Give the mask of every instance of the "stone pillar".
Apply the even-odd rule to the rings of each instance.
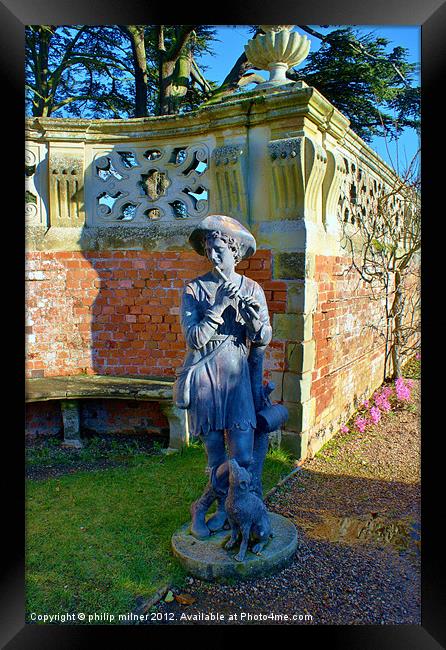
[[[283,373],[273,373],[273,380],[277,384],[272,398],[282,399],[289,412],[289,417],[281,434],[281,445],[298,458],[304,458],[306,454],[309,428],[313,425],[315,410],[315,400],[311,396],[311,387],[315,356],[315,342],[313,338],[313,313],[317,304],[317,291],[313,281],[305,276],[310,272],[311,260],[306,253],[276,253],[274,259],[273,278],[287,281],[287,304],[286,313],[273,315],[274,338],[285,341],[285,364]]]
[[[266,146],[270,169],[269,198],[269,219],[260,226],[266,245],[269,241],[273,254],[273,281],[284,281],[287,286],[287,299],[286,312],[274,314],[272,321],[273,327],[273,339],[285,341],[285,354],[283,372],[273,372],[272,378],[276,385],[273,399],[282,400],[289,411],[289,417],[281,434],[281,445],[292,452],[295,457],[302,459],[307,455],[308,433],[315,419],[315,401],[311,394],[311,386],[315,357],[315,342],[313,336],[313,313],[317,304],[317,291],[314,281],[314,258],[309,245],[321,211],[322,185],[326,169],[327,159],[326,153],[321,144],[302,129],[301,134],[294,137],[270,139]]]
[[[61,400],[60,404],[63,421],[64,433],[64,437],[63,446],[78,449],[83,447],[80,437],[80,415],[79,402],[76,400]]]
[[[313,316],[317,308],[318,289],[315,277],[315,257],[337,234],[336,210],[342,173],[342,159],[336,150],[337,143],[345,133],[349,123],[332,108],[328,110],[328,105],[301,81],[290,89],[289,96],[295,98],[295,114],[277,115],[266,124],[265,109],[259,104],[254,106],[250,117],[258,136],[255,148],[250,146],[250,176],[262,178],[262,184],[249,193],[253,231],[259,247],[271,248],[273,262],[272,281],[285,282],[287,299],[285,312],[272,314],[273,340],[284,342],[285,355],[283,367],[272,372],[272,380],[277,385],[271,399],[282,400],[289,412],[289,418],[281,432],[281,445],[299,459],[304,459],[307,455],[309,436],[316,418],[316,401],[311,389],[316,357],[316,343],[313,330]],[[302,102],[310,111],[305,114],[298,112]],[[257,112],[262,115],[262,122],[255,120]],[[329,127],[334,132],[329,138],[326,133]]]
[[[187,410],[177,408],[174,404],[167,402],[160,402],[160,406],[162,413],[168,418],[170,432],[169,439],[169,446],[166,451],[168,453],[179,451],[184,447],[187,447],[189,443],[189,432],[188,415]]]

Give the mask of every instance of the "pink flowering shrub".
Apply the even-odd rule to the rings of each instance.
[[[395,381],[395,389],[396,397],[398,401],[404,401],[408,402],[411,398],[411,391],[413,383],[411,380],[405,380],[401,377]]]
[[[381,417],[381,413],[380,409],[376,406],[372,406],[370,410],[370,416],[373,423],[373,424],[377,424],[380,421]]]
[[[365,417],[358,416],[355,421],[355,425],[358,430],[362,433],[364,432],[366,428],[369,423],[368,419],[364,418]]]
[[[384,386],[381,390],[376,392],[374,396],[374,401],[375,405],[380,411],[387,412],[391,411],[391,404],[389,400],[392,394],[393,390],[390,386]]]
[[[398,408],[402,402],[409,402],[411,398],[412,387],[414,382],[410,379],[398,378],[393,385],[385,385],[376,391],[371,399],[367,399],[362,402],[355,420],[353,422],[353,426],[362,434],[367,427],[372,424],[376,425],[381,420],[382,414],[390,411],[394,408]],[[348,433],[349,429],[345,423],[340,428],[341,433]]]

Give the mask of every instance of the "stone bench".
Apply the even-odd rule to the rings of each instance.
[[[151,401],[158,401],[162,412],[168,420],[170,430],[168,451],[178,450],[189,443],[189,436],[187,412],[176,407],[173,403],[173,378],[159,377],[146,377],[142,378],[95,375],[77,375],[27,379],[25,384],[26,394],[26,402],[37,402],[53,400],[60,400],[64,432],[64,446],[79,448],[82,447],[80,431],[80,415],[79,400],[88,399],[117,399]]]

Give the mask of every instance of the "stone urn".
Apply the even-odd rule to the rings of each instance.
[[[248,60],[253,66],[270,72],[270,77],[268,81],[259,85],[258,87],[277,86],[294,82],[286,77],[286,72],[290,67],[295,66],[302,62],[308,54],[311,42],[307,37],[291,31],[294,25],[259,25],[265,34],[259,34],[245,45],[245,52]]]

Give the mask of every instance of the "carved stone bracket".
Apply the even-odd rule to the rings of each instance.
[[[36,188],[34,184],[34,180],[37,164],[37,158],[35,153],[29,149],[25,149],[25,218],[28,223],[39,223],[39,217],[38,196]]]
[[[243,220],[246,218],[247,210],[245,168],[245,160],[246,156],[242,145],[225,145],[214,149],[212,154],[213,172],[216,186],[215,207],[215,212]]]
[[[31,143],[27,143],[25,149],[25,221],[27,225],[33,226],[46,225],[46,214],[43,199],[44,192],[40,182],[42,178],[46,180],[46,165],[43,174],[41,168],[44,163],[42,159],[42,152],[40,146]]]
[[[327,163],[326,153],[322,146],[307,137],[294,138],[271,141],[268,146],[269,156],[271,160],[272,176],[271,209],[273,218],[288,219],[308,218],[316,221],[318,210],[321,187]]]
[[[49,162],[49,183],[50,225],[58,227],[78,227],[84,225],[85,221],[84,188],[84,168],[83,151],[55,149],[50,147]]]
[[[334,234],[338,231],[339,225],[337,213],[341,189],[346,173],[345,163],[342,157],[331,149],[327,149],[327,166],[325,175],[323,180],[322,195],[322,220],[326,231]]]

